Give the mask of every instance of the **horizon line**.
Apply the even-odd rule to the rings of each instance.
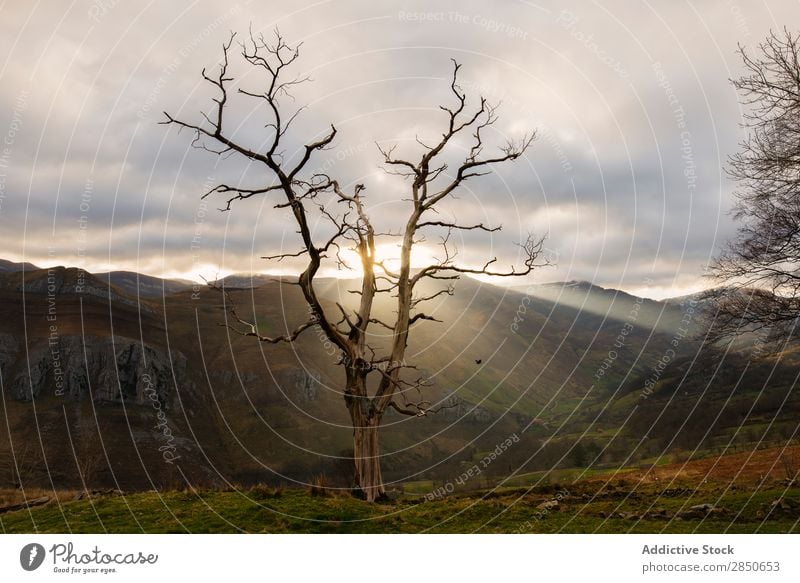
[[[463,274],[467,278],[477,282],[499,288],[513,289],[518,292],[526,287],[558,285],[565,286],[569,284],[587,284],[604,290],[619,292],[645,299],[658,302],[694,295],[711,288],[706,287],[694,286],[687,288],[670,287],[628,288],[603,285],[587,279],[554,280],[536,283],[502,284],[508,280],[504,279],[499,282],[489,281]],[[96,276],[111,273],[128,273],[170,281],[182,281],[194,284],[206,284],[199,272],[195,278],[185,272],[163,272],[156,274],[129,268],[106,269],[101,271],[94,271],[75,265],[69,265],[58,263],[43,266],[26,259],[17,261],[1,257],[0,260],[23,265],[21,271],[25,271],[24,264],[33,265],[37,270],[50,269],[61,267],[67,269],[81,269],[90,274]],[[293,273],[262,271],[251,272],[241,271],[231,271],[223,274],[223,270],[217,270],[217,278],[206,281],[216,281],[234,276],[241,277],[254,277],[261,276],[277,278],[299,277]],[[344,274],[340,275],[326,273],[317,279],[338,279],[343,280],[358,279],[357,275]],[[656,294],[647,294],[648,289]]]

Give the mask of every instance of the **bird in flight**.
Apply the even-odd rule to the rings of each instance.
[[[482,363],[482,359],[476,359],[475,362],[478,366],[479,365]]]

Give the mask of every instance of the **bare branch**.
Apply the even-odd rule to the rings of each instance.
[[[523,263],[521,269],[514,266],[505,271],[494,270],[490,268],[497,262],[496,258],[489,259],[481,268],[470,268],[457,266],[452,263],[452,256],[448,254],[444,260],[437,264],[426,267],[419,271],[412,279],[412,285],[426,277],[437,277],[440,272],[447,272],[461,274],[470,274],[500,277],[517,277],[529,275],[534,269],[550,265],[549,259],[545,257],[542,263],[538,261],[542,254],[545,237],[536,238],[530,235],[520,247],[524,254]]]
[[[234,187],[224,184],[220,184],[201,196],[201,200],[206,198],[213,193],[225,193],[234,192],[238,194],[227,199],[225,208],[218,209],[222,211],[229,211],[233,202],[237,200],[243,200],[259,194],[266,194],[272,192],[278,192],[282,190],[282,185],[273,185],[268,187],[257,189],[247,189],[238,187]]]
[[[427,315],[423,313],[418,313],[411,318],[408,325],[412,325],[417,322],[421,320],[425,320],[437,322],[441,322],[443,321],[431,316]]]
[[[464,230],[482,230],[486,232],[498,232],[502,230],[502,226],[499,226],[491,228],[486,226],[481,223],[469,226],[464,225],[460,225],[454,222],[438,221],[425,221],[417,225],[417,230],[426,227],[443,227],[451,229]]]
[[[416,407],[410,406],[402,407],[393,400],[389,401],[389,406],[401,414],[409,416],[421,417],[426,415],[427,411],[421,407]]]
[[[391,331],[394,331],[394,326],[387,323],[378,318],[370,318],[370,322],[373,323],[377,324]]]
[[[262,256],[261,259],[270,260],[276,260],[279,262],[286,258],[297,257],[307,254],[307,249],[302,249],[295,253],[286,253],[274,255],[266,256]]]
[[[444,288],[439,290],[429,295],[416,298],[412,298],[411,305],[412,308],[416,307],[418,304],[433,300],[440,296],[445,295],[451,296],[455,294],[454,293],[455,287],[451,284]],[[458,278],[458,276],[453,276],[454,278]]]
[[[255,337],[260,342],[275,344],[283,342],[288,343],[294,342],[300,335],[304,331],[316,325],[316,320],[312,319],[297,326],[291,333],[284,335],[272,337],[263,335],[258,332],[256,324],[239,317],[237,310],[236,305],[229,291],[225,289],[224,284],[220,286],[217,281],[206,281],[207,287],[221,292],[223,296],[223,306],[228,316],[238,324],[245,327],[244,329],[235,325],[230,324],[227,317],[225,322],[218,324],[227,328],[233,332],[242,336]]]
[[[473,157],[482,150],[483,146],[479,132],[475,132],[476,142],[472,149],[470,154],[457,170],[455,178],[440,191],[430,196],[430,199],[426,200],[427,197],[422,197],[425,201],[424,208],[429,209],[459,188],[468,179],[485,175],[489,172],[478,170],[492,165],[515,160],[524,154],[536,138],[535,133],[525,136],[518,142],[509,141],[505,146],[500,149],[500,154],[490,158],[478,159]]]

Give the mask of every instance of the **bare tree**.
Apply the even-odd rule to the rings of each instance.
[[[454,104],[440,106],[445,124],[440,138],[428,145],[417,139],[422,152],[415,161],[396,157],[394,148],[378,146],[386,171],[404,178],[409,186],[409,209],[404,228],[398,234],[384,233],[375,230],[365,206],[363,183],[348,191],[328,174],[308,170],[313,155],[331,146],[337,134],[335,127],[301,147],[298,155],[286,159],[282,149],[299,110],[286,114],[279,104],[294,86],[309,80],[305,77],[287,77],[288,71],[299,57],[300,46],[289,46],[276,30],[273,43],[251,33],[238,47],[244,61],[262,73],[263,86],[256,91],[237,88],[235,93],[262,102],[269,116],[265,147],[247,147],[229,134],[224,121],[234,79],[228,68],[235,34],[223,45],[223,60],[216,74],[201,73],[217,94],[213,110],[198,124],[181,121],[167,114],[164,123],[193,131],[193,146],[223,155],[237,154],[263,166],[274,177],[271,184],[249,188],[221,183],[203,196],[222,192],[227,198],[224,210],[230,210],[232,203],[260,195],[278,195],[277,209],[288,209],[295,220],[300,240],[299,251],[267,257],[274,260],[296,257],[307,257],[307,264],[296,282],[309,306],[310,318],[283,336],[270,337],[262,335],[255,324],[240,316],[226,293],[227,325],[238,333],[266,343],[294,342],[305,330],[318,327],[340,353],[339,364],[345,369],[344,400],[353,425],[356,487],[369,502],[384,496],[379,459],[378,431],[384,415],[390,408],[403,415],[422,416],[442,408],[424,400],[410,401],[407,395],[428,385],[425,379],[407,380],[414,366],[406,363],[405,355],[410,331],[417,322],[436,320],[422,309],[429,300],[453,293],[452,282],[464,274],[487,275],[503,277],[528,275],[538,265],[544,239],[529,237],[521,245],[521,267],[498,270],[496,258],[476,267],[457,265],[450,235],[457,230],[494,232],[500,228],[443,220],[435,209],[469,180],[487,174],[493,165],[518,159],[534,140],[534,133],[506,143],[491,155],[484,155],[485,132],[496,120],[496,109],[482,97],[472,111],[467,105],[467,96],[458,83],[459,64],[454,61],[450,88]],[[358,307],[348,308],[338,303],[327,312],[315,289],[315,278],[324,260],[344,262],[339,252],[345,247],[353,248],[360,258],[361,276]],[[411,270],[412,247],[433,230],[442,235],[442,258],[428,266]],[[400,243],[399,270],[394,271],[375,256],[376,239],[389,236]],[[454,138],[465,134],[472,141],[460,164],[451,172],[443,157]],[[396,315],[393,322],[382,321],[373,314],[373,303],[378,293],[396,296]],[[311,212],[330,223],[330,232],[319,242],[312,237]],[[372,325],[388,330],[389,345],[382,349],[369,342],[368,328]],[[422,292],[422,281],[442,282],[442,290]]]
[[[47,471],[41,454],[28,440],[20,440],[21,445],[18,445],[16,450],[12,448],[9,441],[9,448],[2,462],[9,474],[13,487],[21,489],[38,487],[47,480]]]
[[[10,443],[7,442],[0,445],[0,487],[16,486],[19,482],[15,456],[11,448]]]
[[[781,453],[780,458],[782,466],[784,470],[785,477],[788,482],[794,482],[797,478],[800,471],[800,460],[796,449],[790,449],[789,447],[785,447],[784,451]]]
[[[729,174],[739,183],[734,217],[742,222],[737,235],[711,266],[711,275],[727,285],[712,293],[718,310],[709,339],[714,341],[744,332],[757,332],[767,341],[788,341],[797,339],[797,321],[800,305],[800,61],[798,57],[798,38],[785,29],[782,33],[773,33],[760,45],[755,56],[740,46],[739,50],[746,73],[732,82],[741,94],[742,103],[748,110],[743,124],[748,133],[740,145],[740,151],[731,157]]]
[[[81,417],[80,412],[70,437],[72,452],[83,490],[87,493],[99,486],[96,482],[98,474],[102,471],[105,459],[105,455],[99,432],[100,428],[95,417]]]

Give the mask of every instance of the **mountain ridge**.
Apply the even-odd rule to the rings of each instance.
[[[5,431],[0,431],[0,467],[13,468],[10,442],[28,445],[27,480],[53,479],[66,486],[80,483],[73,452],[66,448],[75,435],[88,453],[102,443],[112,464],[100,463],[96,483],[139,490],[172,483],[183,475],[194,482],[219,485],[230,481],[298,484],[321,472],[341,483],[348,481],[346,458],[353,437],[342,399],[342,371],[321,336],[310,330],[292,344],[265,345],[226,328],[222,294],[207,286],[184,287],[163,295],[166,285],[155,281],[156,294],[130,294],[110,276],[94,276],[71,267],[0,274],[0,374],[3,378]],[[419,322],[409,343],[408,358],[431,384],[424,399],[453,405],[440,414],[414,419],[388,413],[382,435],[385,477],[390,481],[444,479],[461,473],[462,464],[515,433],[523,444],[508,455],[508,462],[538,470],[569,462],[577,442],[584,452],[595,452],[603,464],[626,458],[635,444],[644,439],[646,456],[669,435],[671,424],[656,423],[657,431],[649,432],[640,414],[630,428],[619,428],[637,407],[655,413],[667,407],[670,421],[692,414],[692,399],[704,399],[700,384],[710,377],[691,373],[697,345],[681,331],[687,313],[683,307],[618,293],[605,293],[593,285],[529,288],[524,293],[466,278],[456,283],[454,296],[441,296],[425,309],[444,322]],[[262,335],[284,335],[309,318],[307,307],[297,287],[269,278],[256,288],[227,288],[243,319],[254,321]],[[326,311],[354,301],[350,280],[320,279],[318,290]],[[738,362],[709,395],[723,409],[727,382],[745,364]],[[376,316],[391,318],[394,300],[387,296],[376,302]],[[785,370],[778,385],[769,388],[769,408],[785,393]],[[374,326],[369,338],[376,348],[386,345],[387,336]],[[755,397],[747,393],[737,396],[736,415]],[[668,350],[674,350],[674,366],[658,368]],[[163,450],[180,459],[180,472],[163,457]],[[693,383],[685,396],[678,388],[687,374]],[[127,274],[122,278],[139,289],[140,278]],[[47,436],[41,450],[37,431]],[[640,395],[653,383],[647,400]],[[711,438],[726,434],[722,427]]]

